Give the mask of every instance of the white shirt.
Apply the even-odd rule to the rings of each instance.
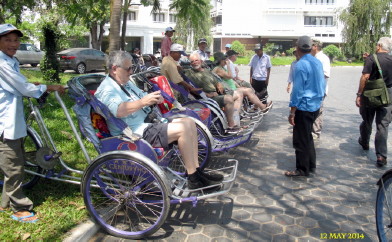
[[[207,54],[206,52],[199,49],[200,50],[195,50],[193,53],[195,54],[196,53],[200,55],[200,59],[203,61],[207,60],[209,59]]]
[[[321,62],[323,67],[323,71],[326,83],[326,92],[325,90],[326,96],[328,93],[328,82],[330,75],[331,68],[330,61],[329,57],[326,55],[321,51],[314,56]]]
[[[232,75],[232,79],[234,79],[237,75],[235,68],[236,65],[230,60],[229,61],[229,66],[226,68],[229,69],[229,67]]]
[[[24,96],[28,97],[39,98],[47,89],[47,85],[37,85],[28,82],[26,78],[20,73],[18,61],[14,57],[12,58],[0,51],[0,135],[4,133],[4,138],[14,140],[24,137],[27,135],[25,119],[24,115],[23,98]]]
[[[249,64],[250,65],[253,71],[252,75],[252,79],[260,81],[265,81],[267,78],[267,73],[268,75],[267,69],[270,69],[272,66],[269,56],[263,53],[263,54],[260,58],[258,55],[254,55],[251,60]]]

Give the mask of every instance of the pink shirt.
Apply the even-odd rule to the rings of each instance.
[[[162,58],[169,55],[170,53],[170,48],[172,44],[171,38],[165,35],[162,40],[161,45],[161,56]]]

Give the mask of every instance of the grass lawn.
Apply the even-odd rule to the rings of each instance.
[[[0,241],[17,241],[25,239],[48,241],[61,241],[65,233],[89,217],[85,209],[83,200],[79,185],[72,184],[41,178],[33,188],[25,191],[27,196],[34,202],[34,209],[38,215],[40,221],[34,224],[21,223],[11,219],[12,212],[8,211],[0,214]],[[54,95],[49,95],[48,104],[41,111],[42,115],[55,142],[58,150],[63,153],[62,157],[70,167],[75,168],[80,170],[84,170],[87,164],[73,134],[62,110],[55,99]],[[22,69],[22,73],[32,82],[42,82],[42,76],[41,72],[37,71]],[[97,152],[89,142],[85,141],[88,151],[93,160],[97,156]],[[69,111],[74,103],[66,93],[63,97],[63,99]],[[61,74],[61,83],[64,84],[71,78],[77,74]],[[70,111],[71,115],[75,118],[74,113]],[[56,166],[55,170],[61,169]]]
[[[271,61],[273,66],[285,65],[289,65],[294,61],[294,57],[292,56],[288,56],[286,57],[271,57]],[[334,62],[330,64],[333,66],[363,66],[363,62],[358,62],[348,63],[344,61],[334,61]],[[248,65],[250,61],[251,57],[252,56],[240,57],[240,56],[236,59],[238,60],[234,63],[237,64]]]

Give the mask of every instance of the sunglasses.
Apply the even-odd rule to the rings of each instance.
[[[129,72],[132,70],[134,70],[132,69],[136,66],[134,65],[129,66],[131,67],[125,68],[121,66],[118,66],[121,68]]]

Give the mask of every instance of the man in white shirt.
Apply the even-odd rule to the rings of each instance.
[[[193,52],[194,53],[200,54],[199,55],[202,61],[208,60],[209,58],[209,57],[206,51],[207,45],[207,40],[204,38],[202,38],[198,40],[198,45],[199,49]]]
[[[254,50],[256,54],[252,58],[249,64],[251,68],[250,73],[250,82],[260,100],[262,100],[266,105],[268,94],[267,87],[269,83],[270,72],[272,65],[269,56],[263,53],[263,46],[257,43]]]
[[[326,84],[325,96],[327,96],[328,92],[328,82],[330,75],[331,68],[330,61],[329,57],[323,53],[322,48],[323,43],[318,40],[314,39],[313,38],[313,43],[312,47],[311,54],[321,61],[323,67],[323,71]],[[316,119],[313,125],[312,130],[312,134],[315,139],[316,139],[320,138],[322,126],[323,124],[323,110],[324,112],[323,105],[323,101],[320,108],[319,114]]]

